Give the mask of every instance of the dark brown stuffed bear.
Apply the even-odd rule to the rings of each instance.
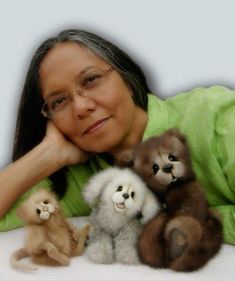
[[[170,129],[158,137],[153,137],[132,149],[124,151],[117,159],[116,164],[120,166],[129,166],[140,176],[145,180],[149,187],[156,195],[163,205],[163,210],[145,226],[138,242],[138,249],[141,260],[148,265],[159,268],[165,267],[178,271],[190,271],[197,270],[208,262],[220,249],[222,242],[222,224],[217,214],[209,210],[202,187],[196,179],[192,167],[189,148],[185,136],[177,129]]]

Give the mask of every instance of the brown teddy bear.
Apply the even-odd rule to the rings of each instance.
[[[188,145],[185,136],[181,134],[179,130],[173,128],[159,136],[151,138],[139,145],[120,154],[116,162],[120,166],[129,166],[140,176],[144,179],[148,186],[156,195],[162,204],[163,209],[158,215],[145,225],[138,242],[138,250],[142,262],[154,267],[163,267],[170,268],[177,271],[192,271],[198,269],[207,263],[219,250],[222,243],[222,225],[218,215],[211,211],[208,206],[202,187],[196,179],[192,167],[190,153]]]

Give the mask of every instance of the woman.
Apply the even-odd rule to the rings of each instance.
[[[82,200],[81,189],[92,174],[112,164],[114,157],[124,149],[132,146],[151,136],[159,134],[171,127],[178,127],[187,137],[190,144],[194,166],[198,179],[203,185],[209,204],[220,211],[224,220],[224,237],[226,242],[235,244],[235,178],[234,174],[235,164],[235,127],[233,123],[235,116],[235,95],[233,91],[219,86],[206,89],[197,89],[163,101],[151,95],[144,74],[131,58],[111,43],[91,33],[77,30],[66,30],[55,37],[47,40],[41,45],[34,55],[27,75],[19,110],[13,160],[17,160],[1,172],[0,179],[2,194],[0,201],[0,229],[5,230],[20,225],[14,211],[18,204],[37,187],[53,188],[60,195],[62,207],[67,216],[88,214],[89,209]],[[3,217],[13,203],[15,203],[7,215]]]

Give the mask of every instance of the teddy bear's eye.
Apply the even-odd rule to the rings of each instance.
[[[40,209],[36,209],[36,213],[40,215],[41,211]]]
[[[135,192],[131,192],[131,197],[134,198],[135,194]]]
[[[42,203],[47,204],[50,202],[47,200],[46,200]]]
[[[119,186],[117,189],[117,191],[122,191],[122,186]]]
[[[153,164],[152,168],[155,175],[157,173],[159,169],[159,165],[155,164]]]
[[[168,156],[168,159],[171,161],[177,161],[178,160],[177,157],[171,154]]]

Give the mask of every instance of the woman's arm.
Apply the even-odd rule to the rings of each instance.
[[[14,202],[25,192],[31,187],[44,178],[48,176],[63,166],[62,165],[58,158],[58,162],[56,158],[52,147],[45,142],[43,142],[40,144],[24,156],[15,162],[11,164],[2,171],[0,173],[0,217],[1,219]]]
[[[43,141],[33,149],[21,158],[8,166],[0,172],[0,218],[2,218],[16,200],[24,193],[37,183],[62,167],[68,165],[83,162],[87,159],[87,156],[71,143],[64,138],[62,134],[58,131],[52,123],[49,122],[46,135]]]

